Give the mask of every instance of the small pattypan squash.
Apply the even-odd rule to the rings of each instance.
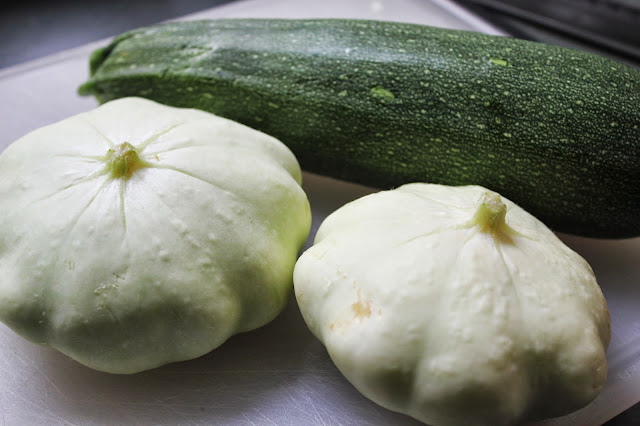
[[[171,362],[194,358],[211,351],[235,333],[252,330],[272,320],[283,309],[292,289],[292,272],[298,254],[310,230],[310,206],[301,186],[301,172],[295,156],[280,141],[231,121],[201,111],[173,108],[138,98],[124,98],[35,131],[14,142],[0,156],[0,319],[25,338],[57,349],[93,369],[116,373],[133,373]]]
[[[588,262],[562,243],[547,227],[515,204],[479,186],[455,187],[416,183],[362,197],[333,212],[320,226],[313,246],[301,256],[294,270],[295,293],[302,315],[311,331],[324,343],[334,364],[362,394],[386,408],[410,415],[430,425],[501,425],[566,414],[588,404],[598,393],[606,379],[605,352],[610,339],[610,323],[606,303]]]

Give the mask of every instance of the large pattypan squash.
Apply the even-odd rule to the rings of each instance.
[[[300,185],[301,171],[293,154],[277,140],[234,122],[201,111],[173,108],[137,98],[127,98],[107,103],[97,108],[32,132],[9,146],[0,157],[0,319],[27,339],[53,347],[93,369],[117,373],[133,373],[171,362],[194,358],[211,351],[235,333],[252,330],[272,320],[283,309],[292,289],[292,272],[299,250],[310,233],[310,206]]]
[[[384,407],[408,414],[431,425],[497,425],[565,414],[588,404],[598,393],[606,379],[605,353],[611,335],[607,306],[590,266],[533,216],[497,194],[479,186],[453,187],[424,184],[409,184],[391,191],[379,192],[349,203],[329,216],[319,228],[314,245],[301,256],[294,271],[295,292],[301,312],[311,331],[323,342],[336,366],[361,393]]]

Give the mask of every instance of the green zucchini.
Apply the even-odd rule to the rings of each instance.
[[[622,238],[640,236],[640,71],[599,56],[565,48],[509,38],[410,24],[353,20],[305,20],[233,19],[167,23],[126,32],[92,54],[89,80],[78,89],[80,94],[96,96],[102,102],[124,96],[142,96],[169,105],[200,108],[245,124],[277,137],[291,148],[306,171],[381,188],[419,181],[452,185],[478,184],[492,189],[519,204],[556,231],[601,238]]]

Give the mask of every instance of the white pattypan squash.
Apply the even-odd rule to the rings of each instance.
[[[301,186],[301,171],[293,154],[279,141],[242,125],[201,111],[173,108],[135,97],[108,102],[100,107],[30,133],[9,146],[0,157],[0,319],[19,334],[32,341],[48,345],[94,369],[116,373],[132,373],[169,363],[198,357],[217,347],[233,334],[254,329],[272,320],[284,307],[292,289],[292,272],[297,256],[310,231],[310,206]]]
[[[336,366],[362,394],[384,407],[410,415],[431,425],[497,425],[562,415],[586,405],[598,394],[606,379],[605,352],[611,336],[608,308],[590,266],[532,215],[497,194],[478,186],[454,187],[425,184],[409,184],[394,190],[376,193],[350,203],[334,212],[321,224],[313,246],[300,257],[294,271],[295,294],[303,317],[312,332],[323,342]]]

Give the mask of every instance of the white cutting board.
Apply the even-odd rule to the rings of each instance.
[[[284,312],[272,323],[258,330],[235,337],[211,353],[195,360],[174,364],[131,376],[110,375],[93,371],[52,350],[28,343],[0,323],[0,425],[101,424],[209,424],[239,425],[250,424],[305,425],[411,425],[419,422],[381,408],[361,396],[341,375],[332,364],[323,347],[307,330],[293,297]],[[608,353],[609,379],[601,395],[589,406],[572,415],[544,423],[562,425],[600,425],[640,400],[640,238],[620,241],[607,241],[561,236],[565,242],[590,262],[607,298],[612,317],[613,337]],[[76,89],[88,76],[88,56],[93,49],[105,43],[101,42],[0,71],[0,151],[22,135],[34,129],[97,106],[93,99],[77,97]],[[337,17],[404,21],[500,34],[496,29],[446,0],[388,0],[384,1],[350,0],[299,1],[291,0],[246,0],[187,16],[182,19],[229,17],[272,17],[295,18]],[[313,209],[312,238],[320,222],[331,212],[345,203],[372,191],[366,188],[305,173],[305,187]]]

